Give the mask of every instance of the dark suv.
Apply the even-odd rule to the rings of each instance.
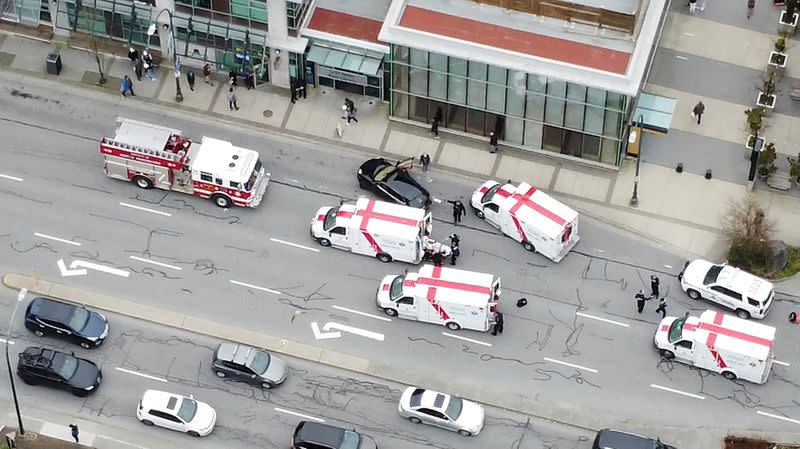
[[[280,384],[286,379],[288,368],[285,362],[264,350],[240,344],[230,343],[222,343],[215,352],[212,363],[212,367],[218,377],[242,381],[268,389]]]
[[[94,362],[76,357],[72,354],[38,347],[29,347],[20,353],[17,368],[17,375],[27,384],[32,385],[41,384],[69,390],[77,396],[86,396],[97,388],[102,380],[102,374],[100,369]]]
[[[612,429],[601,429],[598,433],[593,444],[592,449],[677,449],[674,447],[663,443],[658,439],[654,439]]]
[[[310,421],[301,421],[296,428],[292,441],[291,449],[377,449],[377,445],[374,439],[368,435],[364,435],[354,431],[333,426]]]
[[[100,345],[107,337],[109,328],[106,317],[99,313],[88,310],[84,307],[41,297],[33,298],[27,308],[25,316],[25,326],[39,337],[46,336],[52,336],[68,340],[86,349],[93,348]]]

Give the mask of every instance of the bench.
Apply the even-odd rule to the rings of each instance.
[[[791,179],[787,173],[776,172],[776,173],[770,175],[767,179],[767,183],[769,187],[780,190],[787,191],[791,188]]]
[[[794,100],[800,100],[800,88],[793,88],[790,94],[790,97]]]

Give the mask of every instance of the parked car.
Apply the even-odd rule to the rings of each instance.
[[[147,426],[158,426],[186,433],[196,437],[208,435],[213,431],[217,417],[216,411],[208,404],[195,400],[192,396],[188,397],[176,394],[155,390],[147,390],[140,401],[136,413],[137,419]]]
[[[215,352],[212,367],[218,377],[242,381],[268,389],[280,384],[287,378],[288,365],[281,359],[264,350],[236,343],[221,343]]]
[[[19,354],[17,369],[17,374],[26,384],[33,385],[41,384],[69,390],[77,396],[86,396],[97,389],[102,381],[102,374],[100,368],[92,361],[76,357],[74,354],[69,354],[60,351],[31,346]]]
[[[83,306],[41,297],[36,297],[28,305],[25,316],[25,326],[39,337],[46,336],[52,336],[70,341],[77,344],[86,349],[90,349],[99,346],[107,337],[109,328],[107,319],[104,315],[87,309]]]
[[[417,424],[423,423],[432,425],[457,432],[464,436],[475,436],[483,429],[485,414],[483,408],[478,404],[447,394],[415,387],[408,387],[401,396],[398,408],[400,415]]]
[[[663,443],[659,440],[611,429],[603,429],[598,432],[593,444],[592,449],[675,449],[675,447]]]
[[[407,172],[413,162],[409,160],[399,162],[394,164],[382,158],[374,158],[363,163],[357,171],[357,177],[360,188],[373,191],[383,198],[401,204],[418,208],[427,208],[431,203],[431,197],[428,191]]]
[[[301,421],[297,426],[293,435],[291,449],[377,449],[377,445],[375,441],[371,436],[362,434],[355,431],[334,426],[310,421]]]
[[[774,285],[766,280],[727,264],[715,264],[701,259],[697,259],[686,264],[683,271],[678,276],[683,290],[694,300],[707,299],[722,306],[733,310],[739,318],[748,319],[752,317],[760,319],[765,317],[774,299]]]

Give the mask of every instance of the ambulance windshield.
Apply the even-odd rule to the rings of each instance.
[[[331,230],[336,224],[336,217],[339,210],[338,206],[329,210],[325,216],[323,224],[323,230],[327,231]]]
[[[495,194],[496,192],[501,186],[500,184],[497,184],[485,192],[481,200],[481,203],[484,204],[490,201]]]
[[[670,343],[676,343],[682,339],[682,330],[686,321],[686,318],[678,318],[672,324],[669,329],[668,339]]]
[[[395,278],[392,282],[390,289],[390,299],[395,300],[400,299],[403,295],[403,285],[405,277],[401,275]]]

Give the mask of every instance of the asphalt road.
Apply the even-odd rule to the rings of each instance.
[[[330,349],[392,366],[398,372],[429,370],[431,382],[451,382],[456,394],[479,398],[512,397],[540,404],[540,415],[594,425],[648,425],[784,431],[795,424],[762,415],[758,411],[800,420],[798,397],[800,356],[794,349],[799,339],[784,320],[793,303],[780,297],[765,322],[778,327],[777,358],[790,366],[776,365],[773,378],[763,386],[727,381],[719,376],[662,361],[652,347],[652,335],[659,317],[650,303],[644,315],[635,314],[634,292],[647,286],[650,273],[658,272],[669,301],[669,313],[699,312],[712,305],[693,302],[680,291],[676,277],[684,261],[677,256],[587,217],[581,217],[581,243],[559,265],[527,252],[470,214],[456,230],[462,239],[459,267],[502,276],[506,332],[501,336],[459,331],[456,339],[437,326],[394,319],[387,323],[374,304],[375,289],[383,275],[415,269],[407,264],[381,264],[373,259],[315,245],[308,235],[308,225],[316,208],[359,196],[353,172],[368,155],[349,149],[238,128],[200,117],[160,113],[151,105],[115,101],[93,92],[71,93],[35,79],[16,84],[0,73],[0,176],[0,201],[6,214],[0,225],[0,271],[5,272],[37,272],[40,277]],[[181,194],[140,190],[133,185],[104,177],[96,141],[114,130],[117,115],[178,127],[191,136],[211,135],[260,151],[274,179],[260,208],[220,210],[207,201]],[[438,199],[467,198],[481,180],[433,170],[426,184]],[[340,339],[315,340],[310,324],[335,322],[382,334],[383,342],[345,333]],[[87,276],[62,277],[55,262],[88,261],[128,271],[128,278],[92,271]],[[448,223],[450,211],[446,204],[434,205],[434,238],[443,239],[456,229]],[[521,296],[529,298],[529,306],[518,310],[512,305]]]

